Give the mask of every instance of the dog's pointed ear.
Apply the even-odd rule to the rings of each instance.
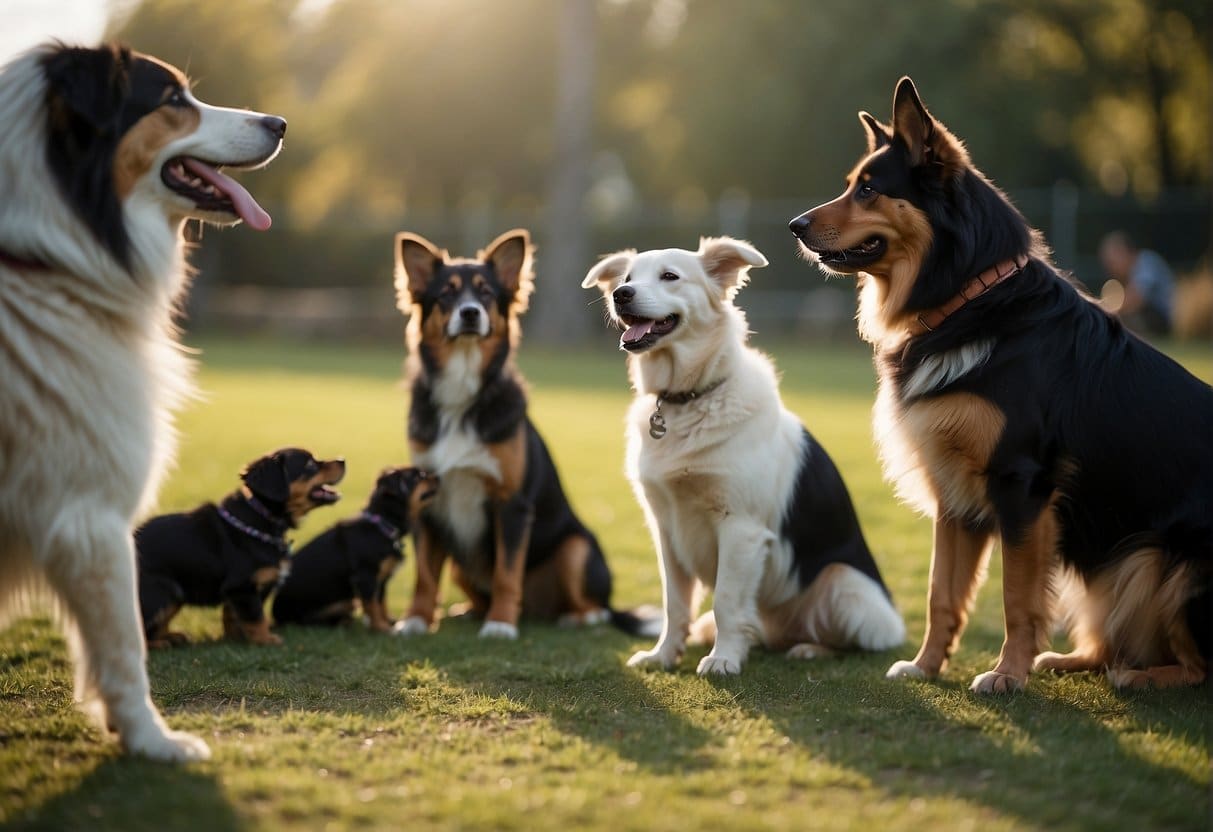
[[[410,311],[412,304],[420,299],[438,269],[446,260],[446,252],[439,249],[423,237],[409,232],[399,232],[395,239],[395,284],[397,292],[398,308],[405,312]]]
[[[868,143],[868,154],[873,152],[890,143],[889,128],[882,124],[867,111],[859,111],[858,116],[866,131]]]
[[[626,275],[637,252],[633,249],[627,249],[603,256],[588,272],[582,282],[581,286],[586,289],[593,288],[603,283],[609,283],[622,276]]]
[[[517,312],[525,311],[534,283],[532,268],[534,250],[529,233],[526,229],[513,229],[498,236],[479,254],[479,259],[492,264],[503,289],[514,297],[512,304]]]
[[[934,126],[934,121],[924,106],[912,80],[907,76],[903,76],[895,89],[893,109],[893,125],[894,135],[902,141],[908,149],[912,165],[917,166],[924,162]]]
[[[931,165],[941,178],[956,177],[968,167],[969,159],[965,146],[928,112],[919,95],[912,80],[907,76],[900,80],[895,91],[893,114],[893,136],[898,139],[907,147],[912,166]]]
[[[283,455],[279,451],[262,457],[247,465],[240,473],[241,480],[255,496],[272,502],[285,503],[289,496],[289,484]]]
[[[746,282],[749,268],[768,266],[768,261],[763,254],[747,242],[727,237],[708,238],[700,238],[700,245],[697,253],[705,271],[724,291],[726,297],[731,298]]]

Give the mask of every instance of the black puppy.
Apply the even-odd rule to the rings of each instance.
[[[320,462],[304,449],[286,448],[252,462],[241,473],[242,487],[225,497],[220,504],[207,503],[191,512],[164,515],[151,519],[135,532],[140,603],[147,645],[154,648],[186,643],[186,635],[167,629],[170,621],[184,605],[223,606],[224,633],[228,638],[262,644],[281,644],[281,639],[269,631],[262,604],[277,582],[290,547],[283,535],[313,508],[334,503],[341,497],[332,487],[344,477],[345,465],[342,459]]]
[[[403,544],[422,505],[435,495],[439,483],[438,478],[414,467],[387,469],[381,473],[365,509],[355,518],[340,521],[305,545],[291,558],[289,574],[275,596],[272,608],[274,622],[332,626],[348,621],[355,610],[355,599],[359,602],[372,630],[390,633],[394,621],[388,616],[384,601],[387,581],[403,561]]]

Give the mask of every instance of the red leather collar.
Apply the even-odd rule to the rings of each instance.
[[[41,260],[31,259],[15,255],[0,248],[0,265],[5,265],[14,269],[29,271],[45,271],[50,269],[50,265]]]

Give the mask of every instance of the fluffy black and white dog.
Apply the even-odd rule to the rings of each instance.
[[[782,404],[772,361],[747,344],[747,319],[732,301],[751,267],[766,266],[766,257],[746,243],[728,238],[702,239],[699,250],[622,251],[604,258],[587,274],[582,286],[603,291],[612,317],[624,331],[619,346],[629,353],[629,370],[636,397],[627,419],[627,470],[648,519],[658,553],[664,590],[665,625],[655,648],[632,655],[629,665],[671,668],[679,661],[690,632],[700,585],[714,589],[714,609],[695,628],[697,638],[716,641],[698,668],[700,674],[738,674],[752,644],[787,650],[790,657],[809,658],[847,649],[883,650],[902,644],[905,629],[865,542],[845,484],[825,450]]]
[[[165,761],[207,758],[210,752],[201,738],[168,729],[150,699],[137,597],[132,525],[150,507],[174,445],[171,412],[190,390],[188,364],[175,342],[171,314],[186,281],[182,228],[188,218],[267,229],[271,219],[220,166],[250,168],[266,164],[279,150],[286,125],[282,118],[206,105],[193,97],[183,73],[153,58],[118,47],[84,48],[50,45],[31,50],[0,70],[0,618],[11,617],[38,595],[55,598],[75,654],[77,698],[132,751]]]

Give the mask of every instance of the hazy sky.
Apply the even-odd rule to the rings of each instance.
[[[0,0],[0,63],[5,62],[18,52],[51,38],[58,38],[67,42],[90,44],[98,42],[103,34],[111,4],[110,0]]]

